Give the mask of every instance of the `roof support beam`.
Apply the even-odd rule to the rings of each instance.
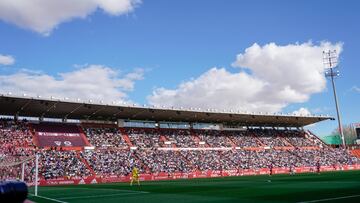
[[[141,110],[143,111],[139,111],[138,113],[132,115],[132,118],[135,118],[142,113],[146,111],[147,110]]]
[[[124,111],[122,110],[124,109],[119,108],[119,111],[113,114],[112,116],[115,117]]]
[[[76,107],[74,109],[64,116],[64,119],[67,119],[69,115],[73,113],[83,106],[85,104],[81,104]]]
[[[15,113],[18,115],[22,110],[23,112],[23,109],[29,105],[33,100],[31,99],[29,100],[23,105],[22,105],[20,109],[17,109],[19,110]]]
[[[88,120],[89,119],[93,116],[97,114],[99,112],[107,107],[107,106],[108,105],[104,106],[96,110],[88,116]]]
[[[46,113],[47,113],[52,109],[56,107],[56,105],[61,101],[58,101],[56,102],[48,108],[47,107],[46,111],[43,112],[40,117],[45,117]]]

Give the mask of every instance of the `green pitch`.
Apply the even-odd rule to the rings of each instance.
[[[180,180],[166,181],[142,182],[140,187],[136,186],[131,187],[125,183],[104,184],[69,186],[63,186],[39,187],[39,194],[42,198],[29,196],[30,200],[41,203],[46,202],[90,203],[95,202],[107,203],[124,202],[129,203],[136,202],[157,203],[162,202],[179,203],[202,202],[309,202],[360,202],[360,171],[352,171],[350,172],[336,172],[317,174],[300,174],[292,176],[288,175],[262,176],[232,177],[221,178],[203,179]]]

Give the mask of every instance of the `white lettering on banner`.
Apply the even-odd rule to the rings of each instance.
[[[64,145],[67,146],[72,146],[72,143],[69,141],[64,141]],[[55,145],[60,146],[61,146],[62,142],[63,141],[54,141]]]
[[[64,181],[57,181],[53,180],[55,181],[47,181],[47,184],[50,185],[60,185],[65,184],[63,185],[70,184],[75,184],[75,181],[71,180],[67,181],[63,180]]]
[[[54,137],[58,136],[73,137],[78,137],[81,135],[78,133],[60,133],[44,132],[38,132],[38,135],[41,136],[54,136]]]
[[[72,146],[72,143],[69,141],[64,141],[64,145],[68,146]]]

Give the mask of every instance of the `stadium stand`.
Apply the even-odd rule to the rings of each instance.
[[[140,148],[155,148],[160,147],[160,134],[157,129],[136,128],[135,128],[127,128],[126,127],[125,132],[129,137],[132,144]]]
[[[210,130],[196,130],[195,133],[199,138],[201,142],[202,141],[205,142],[207,147],[232,147],[232,145],[230,141],[227,137],[222,135],[220,131]]]
[[[0,119],[0,180],[15,179],[19,179],[21,172],[21,165],[15,163],[20,163],[24,160],[34,155],[35,147],[32,140],[33,139],[29,129],[27,127],[28,124],[26,120],[16,122],[10,119]],[[31,174],[32,163],[27,163],[25,174]],[[32,175],[28,175],[24,177],[26,181],[32,181]]]
[[[200,147],[199,141],[194,134],[191,133],[190,130],[182,129],[174,130],[176,129],[165,129],[161,132],[162,134],[166,140],[170,141],[172,144],[172,146],[183,148],[194,147]]]
[[[75,151],[70,151],[48,150],[42,150],[40,158],[40,168],[41,168],[40,172],[42,176],[46,179],[53,179],[65,177],[67,178],[78,177],[89,176],[92,172],[87,168],[85,163],[81,161],[79,157]]]
[[[89,164],[91,168],[92,168],[96,175],[127,175],[130,173],[132,165],[137,164],[132,162],[134,160],[130,150],[122,149],[115,150],[109,149],[104,149],[100,150],[90,151],[85,151],[80,154]]]
[[[118,128],[114,126],[99,126],[83,125],[82,129],[91,145],[96,147],[92,150],[80,150],[64,149],[60,146],[55,147],[52,143],[53,139],[41,138],[38,149],[33,141],[37,131],[61,134],[82,133],[77,126],[72,124],[62,124],[48,123],[36,124],[25,121],[15,121],[7,119],[0,121],[0,157],[2,165],[18,162],[21,158],[34,156],[35,152],[40,154],[40,177],[46,180],[65,178],[63,179],[82,178],[90,176],[114,176],[118,177],[129,175],[133,166],[137,166],[142,174],[173,173],[185,173],[209,171],[265,169],[270,166],[280,168],[305,167],[314,167],[318,162],[323,166],[335,167],[339,165],[349,165],[360,164],[360,159],[354,156],[346,150],[333,148],[321,144],[311,137],[306,135],[305,131],[295,130],[255,129],[236,131],[202,130],[139,128]],[[2,167],[0,179],[10,179],[19,178],[21,168],[17,167]],[[27,175],[26,181],[32,181],[34,164],[30,161],[26,171]],[[131,146],[123,139],[125,135],[129,137]],[[36,130],[34,134],[30,133],[32,129]],[[173,143],[167,146],[165,142]]]
[[[111,147],[124,148],[128,147],[120,132],[118,128],[113,126],[94,126],[90,127],[85,127],[83,128],[87,138],[89,140],[90,144],[96,147]]]
[[[261,146],[261,143],[252,135],[251,135],[249,131],[226,131],[222,133],[229,138],[236,146],[244,148],[249,147],[247,148],[257,147]]]

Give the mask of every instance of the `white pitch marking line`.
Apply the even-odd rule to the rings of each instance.
[[[102,191],[100,190],[107,191],[114,191],[123,192],[138,193],[150,193],[145,191],[128,190],[119,189],[103,188],[76,188],[77,189],[93,190],[98,190]],[[76,189],[74,188],[72,188],[72,189]]]
[[[56,187],[52,186],[52,187],[47,188],[43,188],[40,190],[48,191],[65,190],[92,190],[109,191],[114,191],[123,192],[140,193],[138,194],[143,193],[150,193],[145,191],[128,190],[117,189],[103,188],[70,188]]]
[[[337,197],[333,198],[319,199],[317,200],[303,201],[297,203],[307,203],[320,202],[334,200],[345,199],[357,197],[360,197],[360,195],[352,195],[350,196]]]
[[[86,196],[82,196],[68,197],[60,198],[58,199],[65,200],[76,199],[91,198],[104,197],[119,196],[134,195],[139,194],[137,193],[121,193],[120,194],[116,194],[100,195],[96,195]]]
[[[32,195],[34,194],[29,194],[29,195],[40,198],[53,201],[55,202],[64,203],[69,203],[64,201],[59,200],[46,197],[37,195],[38,196]]]

